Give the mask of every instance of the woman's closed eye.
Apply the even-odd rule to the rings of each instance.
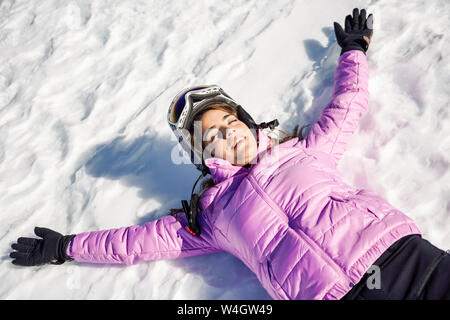
[[[219,130],[215,129],[214,130],[210,130],[207,135],[207,141],[210,142],[214,142],[217,138]],[[239,121],[235,118],[228,123],[229,124]]]

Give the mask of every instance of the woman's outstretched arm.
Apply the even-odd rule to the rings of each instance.
[[[188,224],[184,213],[180,213],[177,219],[172,216],[165,216],[157,220],[149,222],[143,225],[132,226],[109,230],[89,232],[77,234],[69,244],[67,248],[67,255],[76,261],[94,263],[116,263],[129,265],[145,260],[173,259],[212,253],[220,251],[217,247],[211,229],[204,220],[199,217],[199,222],[203,231],[200,236],[191,235],[184,227]]]
[[[100,231],[86,232],[74,235],[64,235],[46,228],[35,228],[35,234],[42,239],[20,237],[12,246],[15,251],[10,254],[13,264],[24,266],[33,266],[45,264],[61,264],[69,260],[92,263],[134,264],[146,260],[171,259],[206,254],[221,251],[216,245],[215,239],[208,222],[204,220],[203,211],[199,216],[199,222],[203,233],[199,236],[194,236],[183,228],[188,224],[184,213],[179,213],[177,219],[173,216],[165,216],[159,219],[145,224]]]
[[[369,94],[368,90],[369,70],[366,58],[366,51],[372,35],[372,14],[366,19],[365,9],[360,12],[356,8],[351,16],[346,16],[345,31],[335,22],[335,31],[338,42],[342,49],[338,62],[338,66],[334,76],[334,86],[332,98],[328,105],[324,108],[318,121],[314,124],[305,140],[306,148],[315,148],[333,155],[336,166],[346,149],[351,137],[358,126],[359,120],[368,108]]]

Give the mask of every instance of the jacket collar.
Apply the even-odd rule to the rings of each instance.
[[[243,173],[247,173],[251,168],[242,167],[233,165],[227,160],[219,158],[213,157],[204,160],[205,165],[209,168],[212,178],[215,184],[217,184],[237,174]],[[257,158],[257,162],[265,152],[271,145],[271,139],[261,130],[263,129],[258,129],[258,139]],[[253,167],[256,164],[252,164]]]

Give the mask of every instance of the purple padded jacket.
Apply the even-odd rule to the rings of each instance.
[[[340,299],[359,281],[370,266],[388,247],[403,236],[421,233],[412,220],[385,200],[370,190],[355,188],[344,183],[337,168],[338,162],[358,125],[358,121],[368,108],[368,81],[369,73],[366,57],[362,51],[349,51],[340,56],[335,76],[334,90],[331,101],[323,110],[319,119],[313,126],[305,139],[294,138],[273,147],[270,138],[260,130],[258,134],[258,161],[249,168],[234,166],[227,161],[219,158],[210,158],[205,160],[216,185],[208,189],[201,195],[199,221],[202,232],[200,236],[193,236],[183,228],[187,223],[183,213],[177,219],[170,215],[145,224],[101,231],[87,232],[76,235],[68,247],[67,255],[79,262],[132,264],[145,260],[172,259],[225,251],[234,255],[255,273],[262,285],[274,299]]]

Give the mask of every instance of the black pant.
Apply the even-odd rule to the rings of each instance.
[[[409,235],[400,239],[388,248],[373,265],[363,277],[360,282],[353,287],[342,299],[347,300],[384,300],[388,299],[401,300],[430,300],[443,299],[450,300],[450,254],[436,247],[426,240],[417,235]]]

